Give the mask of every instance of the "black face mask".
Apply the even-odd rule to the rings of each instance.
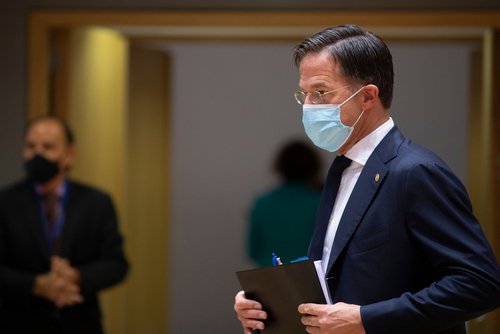
[[[37,154],[32,159],[25,161],[25,169],[28,177],[36,182],[40,183],[44,183],[50,180],[56,176],[59,172],[59,167],[58,163],[53,161],[49,160],[42,156]]]

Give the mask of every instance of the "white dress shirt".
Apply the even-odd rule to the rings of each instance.
[[[326,273],[331,252],[335,236],[338,226],[346,205],[357,181],[362,170],[368,159],[378,145],[394,125],[392,118],[388,120],[358,142],[344,155],[352,160],[351,166],[345,169],[342,175],[339,189],[334,203],[332,212],[324,241],[322,262],[323,272]]]

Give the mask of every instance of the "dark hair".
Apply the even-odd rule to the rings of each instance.
[[[298,68],[305,55],[312,53],[318,53],[326,49],[331,55],[333,60],[340,65],[343,74],[346,78],[348,82],[357,83],[362,85],[369,84],[376,85],[379,89],[379,96],[383,106],[388,109],[391,105],[393,92],[394,75],[392,57],[388,48],[384,41],[379,37],[370,32],[366,31],[355,25],[344,25],[323,30],[306,39],[294,48],[293,53],[295,63]]]
[[[321,161],[319,155],[310,145],[298,140],[293,140],[284,145],[280,150],[275,161],[274,168],[286,181],[299,181],[306,182],[313,181],[318,175],[321,169]]]
[[[62,118],[58,116],[52,115],[42,115],[34,118],[29,121],[26,125],[24,134],[26,135],[29,130],[34,124],[45,121],[49,120],[50,121],[54,121],[60,124],[63,130],[67,144],[74,144],[75,140],[73,132],[66,121]]]

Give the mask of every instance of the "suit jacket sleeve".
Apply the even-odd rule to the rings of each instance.
[[[17,269],[10,265],[10,257],[7,248],[8,246],[6,242],[7,240],[6,236],[7,232],[5,230],[6,226],[2,221],[6,217],[0,212],[0,296],[13,296],[24,297],[29,297],[32,295],[32,291],[35,278],[35,274],[29,271]]]
[[[31,237],[31,229],[39,228],[41,234],[41,229],[38,214],[38,208],[31,195],[30,189],[24,184],[16,184],[1,191],[0,196],[0,296],[16,297],[18,302],[27,301],[31,294],[36,273],[45,271],[48,267],[48,261],[43,261],[43,255],[40,258],[28,251],[23,251],[27,248],[35,248],[34,243]],[[27,197],[28,201],[20,201],[20,197],[24,199]],[[27,223],[27,220],[32,221],[31,225]],[[38,259],[42,260],[35,263]]]
[[[447,167],[436,161],[425,163],[417,163],[403,171],[398,179],[401,185],[404,198],[405,223],[410,235],[429,261],[437,274],[432,284],[418,291],[407,292],[396,298],[362,306],[361,311],[362,318],[367,334],[382,333],[431,333],[475,317],[500,305],[500,271],[498,265],[478,222],[473,215],[471,205],[465,189],[461,183]]]
[[[117,216],[111,198],[105,194],[99,193],[96,200],[92,202],[92,214],[91,219],[98,223],[94,225],[95,232],[93,230],[95,241],[94,246],[98,248],[96,251],[98,255],[89,261],[85,260],[82,264],[77,266],[81,274],[81,288],[84,295],[89,294],[93,294],[100,290],[113,285],[121,281],[125,276],[128,269],[128,265],[123,250],[123,242],[118,227]]]

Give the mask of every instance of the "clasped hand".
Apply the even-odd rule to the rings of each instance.
[[[71,266],[68,260],[62,258],[54,255],[51,259],[51,269],[49,272],[36,276],[33,291],[35,295],[51,301],[56,304],[57,307],[61,308],[77,304],[83,302],[83,297],[80,293],[80,272]]]
[[[298,312],[302,314],[301,320],[305,327],[307,333],[316,334],[366,334],[361,317],[359,305],[348,304],[341,302],[331,305],[306,303],[299,305]],[[243,327],[245,334],[251,334],[252,329],[264,329],[264,320],[268,318],[260,303],[246,298],[243,291],[240,291],[235,298],[234,308]]]

